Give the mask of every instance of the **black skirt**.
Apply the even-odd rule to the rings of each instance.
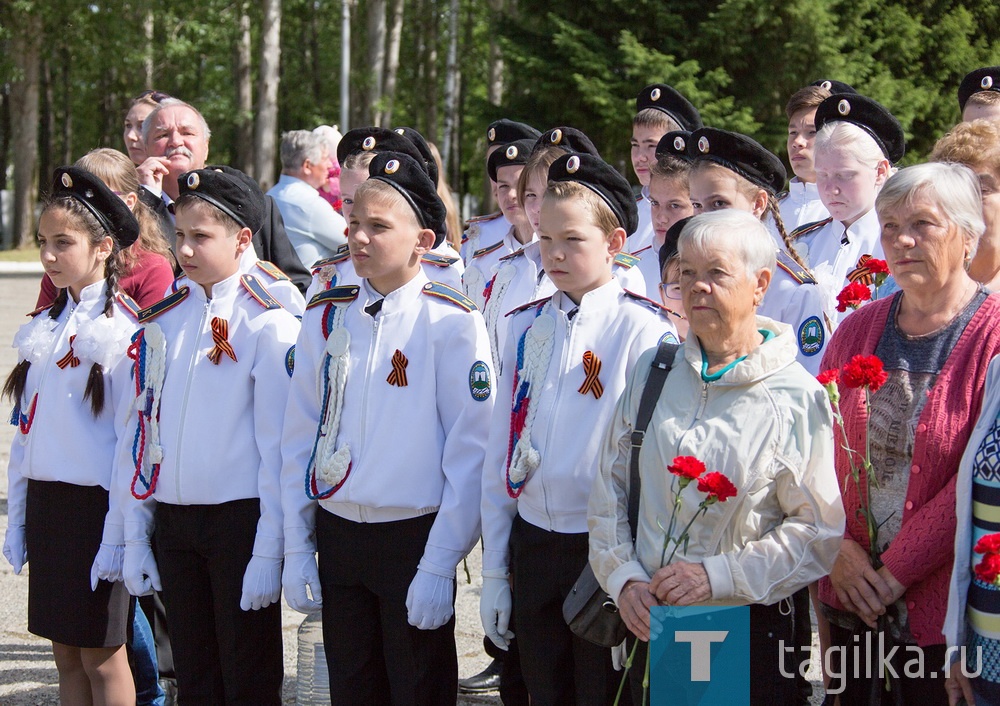
[[[80,486],[66,483],[28,480],[25,524],[29,576],[28,629],[31,633],[65,645],[86,648],[115,647],[127,642],[131,599],[123,583],[99,581],[96,592],[91,589],[90,580],[91,567],[101,543],[105,517],[108,509],[108,492],[99,486]]]

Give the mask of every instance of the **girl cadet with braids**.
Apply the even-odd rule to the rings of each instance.
[[[124,251],[119,281],[119,289],[137,302],[140,307],[147,307],[161,299],[174,280],[174,258],[160,220],[139,196],[141,192],[135,167],[129,159],[119,151],[107,148],[98,148],[89,152],[79,159],[74,166],[84,169],[98,178],[123,199],[139,223],[139,237],[133,246]],[[48,275],[43,275],[36,307],[48,306],[56,299],[57,291]]]
[[[692,133],[688,141],[688,149],[692,162],[689,177],[690,200],[695,214],[732,208],[750,212],[767,224],[769,217],[780,240],[787,248],[776,248],[777,266],[770,286],[756,313],[792,325],[796,334],[799,362],[811,372],[816,375],[828,337],[828,320],[823,307],[824,298],[815,280],[791,247],[789,237],[784,227],[776,196],[785,183],[786,173],[780,160],[758,143],[745,135],[712,128],[702,128]]]
[[[135,303],[117,291],[119,271],[127,248],[137,239],[140,227],[126,204],[95,176],[75,166],[57,169],[51,198],[42,211],[37,233],[42,264],[59,291],[53,304],[19,329],[15,339],[20,361],[5,382],[3,392],[15,402],[12,420],[18,425],[8,467],[8,527],[2,552],[18,574],[30,559],[28,630],[51,640],[60,680],[61,704],[135,704],[136,696],[124,645],[127,639],[130,599],[122,582],[97,581],[95,570],[99,563],[120,578],[123,541],[121,525],[109,522],[109,492],[117,437],[115,411],[127,388],[111,370],[123,371],[134,323]]]

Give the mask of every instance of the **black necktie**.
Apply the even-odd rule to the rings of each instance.
[[[845,229],[844,233],[841,239],[841,245],[844,246],[849,244],[850,240],[849,233],[847,229]]]
[[[577,314],[579,310],[579,307],[575,307],[570,311],[568,312],[567,317],[568,315],[568,320],[572,321],[573,319]]]
[[[374,318],[381,309],[384,301],[384,298],[376,301],[366,306],[364,310],[368,314]]]

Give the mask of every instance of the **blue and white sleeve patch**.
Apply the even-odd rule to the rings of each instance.
[[[474,400],[479,401],[484,401],[488,399],[491,393],[491,379],[489,367],[482,361],[476,361],[470,369],[469,380],[470,392]]]
[[[668,331],[662,335],[658,342],[658,345],[664,343],[679,345],[681,343],[676,336],[673,331]]]
[[[294,369],[295,347],[294,345],[289,348],[286,354],[285,359],[285,365],[286,371],[289,377],[291,377],[293,373]]]
[[[819,353],[823,348],[825,341],[825,329],[821,320],[816,316],[811,316],[802,322],[797,332],[798,345],[801,351],[804,356],[813,356]]]

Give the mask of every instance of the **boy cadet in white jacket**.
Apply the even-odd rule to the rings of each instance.
[[[254,276],[240,274],[240,261],[264,215],[264,201],[255,197],[250,178],[238,172],[204,169],[182,174],[176,207],[177,251],[184,273],[174,293],[139,314],[141,328],[132,341],[134,399],[117,453],[115,487],[124,514],[126,547],[123,572],[127,588],[134,596],[160,589],[169,620],[180,702],[190,704],[256,703],[280,705],[283,670],[280,627],[280,575],[283,547],[279,481],[281,427],[299,324]]]
[[[446,237],[445,209],[427,175],[408,155],[390,152],[377,155],[370,165],[370,178],[358,188],[349,222],[348,244],[360,284],[325,289],[309,301],[297,347],[297,363],[285,416],[282,481],[286,547],[283,583],[288,604],[303,612],[321,608],[332,704],[454,704],[458,681],[453,612],[455,568],[479,538],[479,500],[486,429],[493,404],[489,351],[482,318],[462,292],[428,280],[420,267],[421,256]]]
[[[513,575],[513,606],[523,674],[533,704],[609,704],[616,686],[610,652],[574,637],[562,619],[561,607],[567,591],[587,563],[587,502],[596,467],[598,437],[588,432],[604,428],[635,361],[645,351],[674,332],[661,306],[624,290],[612,274],[612,262],[637,222],[635,201],[627,182],[609,165],[593,155],[568,154],[553,162],[549,172],[550,184],[543,200],[539,234],[545,271],[559,290],[552,297],[523,306],[512,315],[498,388],[508,392],[494,410],[484,471],[482,505],[484,549],[481,613],[486,634],[501,648],[509,641],[512,592],[508,576]]]

